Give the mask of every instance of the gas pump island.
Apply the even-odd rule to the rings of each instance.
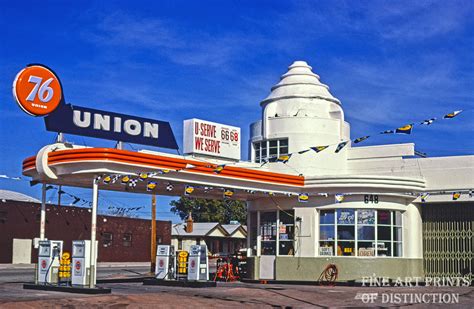
[[[160,285],[190,287],[215,287],[217,284],[213,281],[209,281],[209,266],[206,245],[191,245],[187,261],[186,277],[183,278],[178,275],[177,268],[177,253],[172,245],[160,245],[157,247],[156,260],[155,278],[143,280],[145,285]]]

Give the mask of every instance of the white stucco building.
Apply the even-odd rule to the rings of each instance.
[[[465,228],[471,238],[464,238],[464,259],[460,258],[458,262],[463,265],[450,268],[469,268],[472,275],[472,240],[472,227],[474,199],[463,193],[458,200],[453,201],[452,192],[461,191],[466,192],[474,187],[474,156],[431,158],[414,158],[414,144],[398,144],[362,147],[353,147],[350,143],[339,152],[335,153],[336,144],[350,139],[350,125],[345,121],[341,102],[329,92],[329,87],[322,83],[305,61],[295,61],[272,89],[270,94],[261,102],[262,118],[251,125],[250,154],[253,161],[262,162],[272,157],[293,153],[288,163],[275,162],[264,165],[267,170],[292,173],[296,171],[304,175],[305,180],[304,191],[310,195],[308,203],[298,203],[292,198],[279,197],[253,200],[248,202],[249,245],[255,258],[254,279],[304,280],[317,277],[325,265],[331,262],[341,267],[341,278],[356,280],[373,273],[379,276],[423,276],[423,208],[442,203],[447,212],[450,208],[471,205],[469,228]],[[429,202],[423,205],[418,194],[423,192],[437,192],[430,195]],[[312,147],[332,145],[319,153],[311,150],[300,154],[294,154]],[[344,194],[344,199],[340,204],[335,201],[335,194]]]
[[[245,200],[248,206],[247,245],[249,251],[247,275],[252,279],[297,280],[315,281],[328,263],[336,264],[339,270],[339,280],[357,280],[374,274],[378,277],[431,276],[472,276],[474,271],[474,198],[467,193],[474,188],[474,156],[427,158],[415,158],[413,144],[396,144],[365,147],[351,145],[350,125],[345,121],[342,103],[330,93],[328,86],[324,85],[306,62],[296,60],[260,104],[262,109],[260,119],[251,125],[251,135],[249,140],[250,162],[229,160],[213,157],[200,157],[196,154],[184,156],[146,150],[130,151],[121,149],[89,147],[60,143],[45,146],[35,155],[23,160],[23,174],[32,178],[33,182],[93,188],[95,202],[99,190],[127,191],[136,193],[181,196],[188,185],[195,186],[191,196],[222,200],[226,189],[233,190],[230,200],[236,199]],[[97,176],[114,176],[134,175],[138,173],[153,172],[154,189],[148,189],[146,181],[137,180],[132,188],[116,182],[103,183]],[[275,158],[291,153],[288,163],[274,162]],[[303,203],[298,201],[298,195],[306,193],[309,198]],[[336,153],[337,144],[347,140],[348,144]],[[431,193],[424,203],[419,196],[423,193]],[[310,149],[317,146],[329,146],[318,152]],[[454,198],[453,192],[462,193]]]

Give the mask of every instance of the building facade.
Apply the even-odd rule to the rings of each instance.
[[[33,263],[37,262],[37,250],[33,248],[34,240],[39,236],[40,222],[40,213],[41,203],[33,199],[18,198],[19,194],[14,194],[10,191],[0,190],[0,247],[0,263],[12,263],[14,255],[20,254],[17,250],[21,250],[26,257],[24,261]],[[99,215],[97,219],[98,262],[143,262],[150,261],[150,250],[151,224],[150,220],[121,217]],[[90,239],[91,212],[89,208],[68,206],[47,205],[46,238],[52,240],[64,240],[64,251],[71,252],[72,240],[85,240]],[[171,221],[157,221],[157,244],[171,244]],[[21,243],[17,240],[26,240],[29,245],[15,248],[14,244]]]
[[[172,235],[171,244],[178,250],[188,251],[192,245],[206,244],[210,255],[223,256],[234,254],[241,249],[246,248],[246,238],[247,236],[246,227],[240,224],[227,224],[225,225],[214,222],[198,223],[194,222],[191,229],[189,229],[189,222],[185,223],[173,224],[172,229]]]
[[[305,203],[299,203],[293,198],[280,197],[252,200],[248,202],[248,246],[251,250],[249,274],[254,279],[297,280],[316,280],[327,264],[334,263],[340,270],[339,280],[359,280],[363,277],[371,276],[397,278],[430,275],[473,276],[473,259],[474,199],[463,193],[457,200],[453,200],[451,191],[465,192],[474,187],[474,156],[430,158],[414,158],[414,144],[405,144],[353,147],[350,143],[336,154],[334,148],[343,141],[350,140],[350,125],[345,121],[341,102],[329,92],[329,87],[321,83],[318,76],[306,62],[298,61],[291,65],[278,84],[272,87],[270,95],[261,102],[262,118],[251,125],[250,156],[255,163],[270,162],[264,165],[270,171],[285,171],[296,170],[305,176],[304,190],[311,198]],[[451,218],[452,224],[443,224],[443,212],[464,213],[457,219]],[[273,162],[278,156],[297,152],[288,163]],[[305,151],[312,146],[335,145],[326,151]],[[434,192],[428,201],[422,202],[419,193]],[[440,227],[446,235],[444,242],[438,231]],[[438,228],[431,223],[438,220]],[[448,248],[458,251],[450,254]]]

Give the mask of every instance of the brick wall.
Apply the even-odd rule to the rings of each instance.
[[[99,215],[97,219],[97,239],[99,243],[98,262],[142,262],[150,260],[150,244],[151,224],[150,220]],[[32,239],[39,236],[40,204],[36,203],[13,201],[0,201],[0,263],[11,263],[13,238]],[[90,240],[91,213],[88,208],[65,206],[47,205],[46,238],[53,240],[64,240],[64,250],[71,252],[72,240]],[[157,221],[157,239],[164,244],[171,244],[171,221]],[[33,249],[32,254],[32,263],[37,261],[37,250]],[[107,244],[106,237],[112,235],[111,243]]]

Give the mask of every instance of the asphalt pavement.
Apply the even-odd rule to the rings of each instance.
[[[20,283],[0,283],[0,308],[60,308],[64,307],[73,308],[182,308],[290,308],[367,307],[365,306],[388,307],[431,308],[444,308],[448,305],[457,308],[474,308],[474,288],[470,287],[372,287],[322,286],[267,284],[258,284],[234,282],[219,282],[216,288],[190,288],[159,286],[145,286],[141,283],[107,283],[100,286],[112,289],[112,294],[102,295],[88,295],[46,291],[24,290]]]
[[[97,279],[106,279],[128,277],[146,276],[150,269],[149,263],[132,263],[128,264],[120,263],[115,263],[113,264],[99,264],[97,271]],[[4,264],[0,266],[0,283],[25,283],[34,281],[34,272],[35,270],[34,265],[20,265]]]

